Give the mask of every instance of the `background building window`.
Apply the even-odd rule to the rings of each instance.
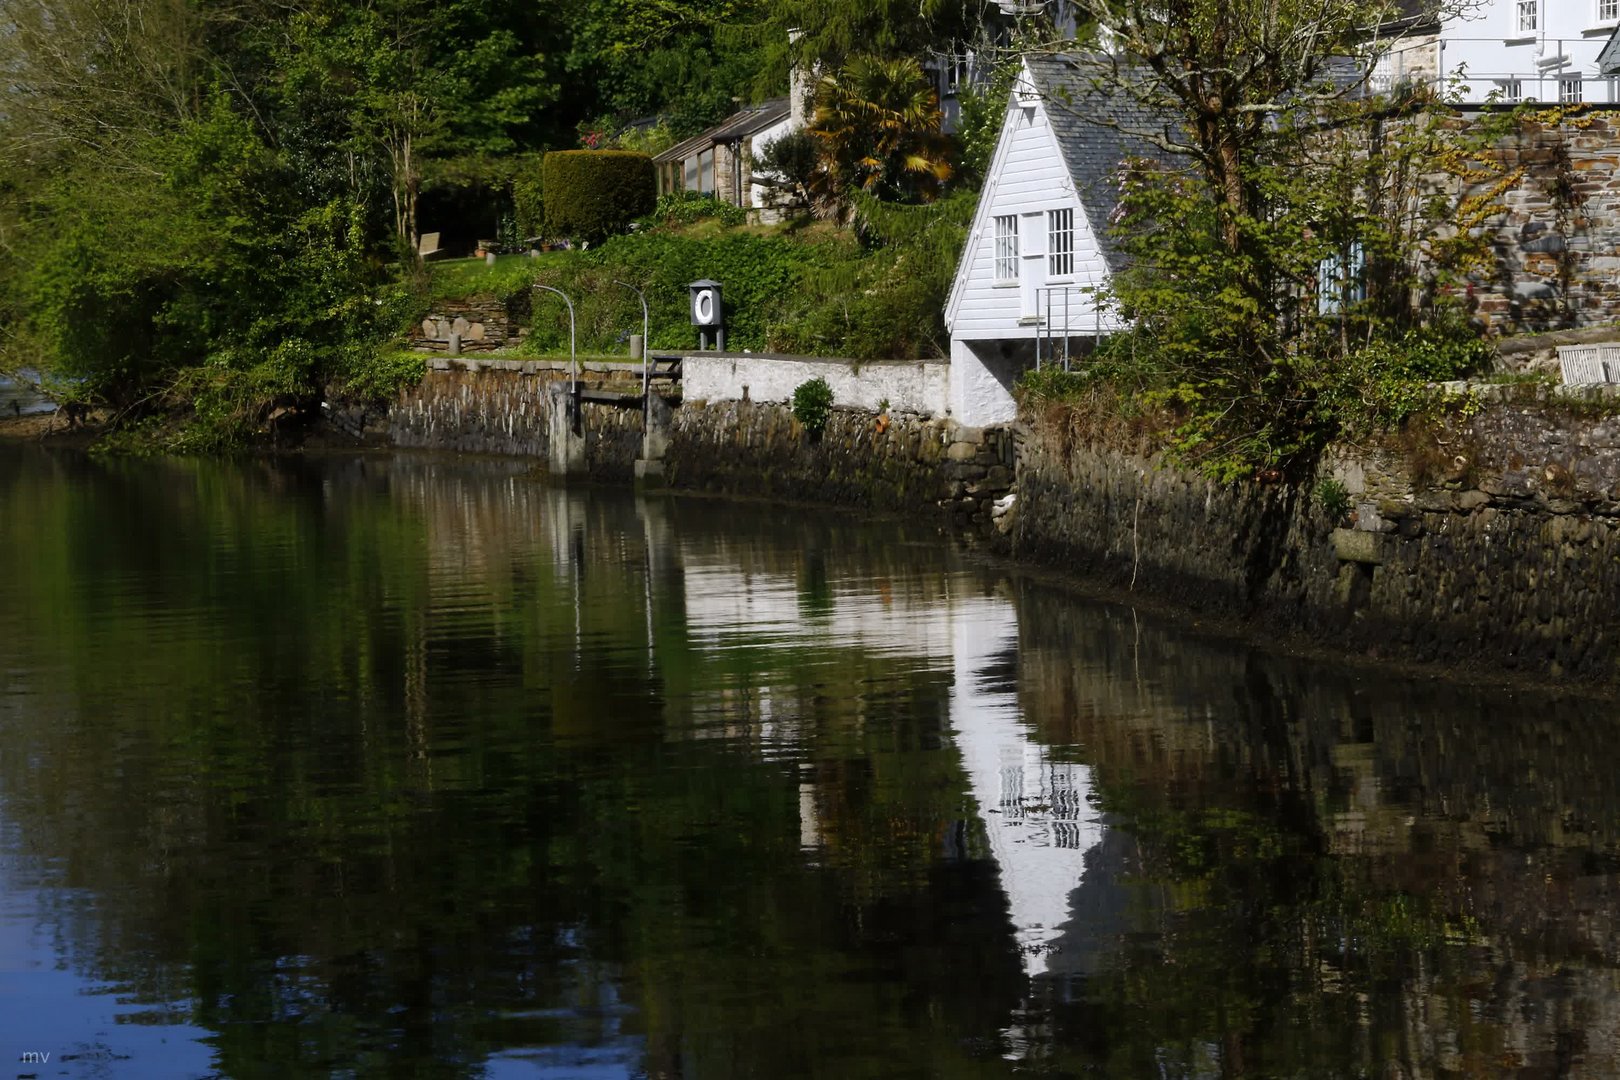
[[[1602,22],[1620,21],[1620,0],[1598,0],[1597,7],[1597,21]]]
[[[1075,271],[1074,213],[1072,208],[1048,211],[1048,273],[1050,277],[1071,277]]]
[[[715,153],[713,147],[701,152],[698,157],[698,183],[696,190],[704,194],[713,194],[715,190]]]
[[[1505,78],[1497,82],[1500,100],[1507,102],[1519,102],[1522,98],[1522,88],[1521,81],[1516,78]]]
[[[1540,0],[1516,0],[1516,15],[1515,28],[1520,33],[1531,33],[1539,30],[1539,14]]]
[[[1564,76],[1559,79],[1559,99],[1561,103],[1579,103],[1582,99],[1582,77],[1578,75]]]
[[[994,278],[999,281],[1011,281],[1019,278],[1018,218],[1014,215],[995,217],[995,259]]]
[[[1326,316],[1341,314],[1347,306],[1363,302],[1367,299],[1365,251],[1360,241],[1353,241],[1339,254],[1323,260],[1318,264],[1318,309],[1320,314]]]

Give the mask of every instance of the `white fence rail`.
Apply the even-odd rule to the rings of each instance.
[[[1564,384],[1571,385],[1620,382],[1620,343],[1610,344],[1561,346],[1557,349]]]

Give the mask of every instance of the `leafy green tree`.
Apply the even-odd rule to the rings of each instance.
[[[1357,67],[1370,28],[1396,11],[1388,0],[1327,4],[1276,0],[1080,0],[1079,11],[1095,22],[1111,52],[1068,60],[1091,90],[1047,103],[1089,122],[1120,127],[1145,148],[1120,174],[1121,201],[1113,234],[1132,265],[1112,283],[1112,298],[1135,328],[1106,348],[1107,370],[1135,403],[1161,416],[1170,448],[1222,478],[1305,462],[1344,419],[1331,403],[1365,395],[1398,400],[1411,376],[1400,368],[1336,363],[1361,347],[1402,337],[1423,321],[1469,336],[1458,313],[1423,304],[1447,269],[1428,257],[1447,245],[1452,267],[1465,254],[1469,198],[1431,180],[1470,175],[1466,146],[1483,147],[1488,133],[1462,134],[1424,120],[1433,98],[1390,100],[1364,92],[1370,57]],[[1091,93],[1135,99],[1137,120],[1117,120],[1117,110],[1096,108]],[[1388,391],[1337,385],[1353,370],[1389,382]],[[1453,352],[1460,362],[1473,353],[1464,339]]]
[[[761,0],[721,0],[709,3],[679,0],[652,5],[630,0],[590,0],[584,5],[568,61],[568,71],[597,93],[589,114],[592,126],[609,136],[626,121],[659,115],[672,133],[684,138],[714,124],[735,110],[738,101],[751,101],[780,92],[786,84],[786,66],[780,63],[781,49],[766,45]]]
[[[816,86],[814,116],[806,132],[822,147],[823,170],[816,181],[820,197],[834,204],[846,203],[851,192],[862,191],[887,200],[915,202],[936,198],[952,173],[950,140],[941,132],[942,116],[933,83],[915,59],[888,60],[864,54],[853,58],[844,68],[821,77]]]
[[[1008,28],[1012,22],[992,6],[964,0],[780,0],[770,8],[771,36],[766,48],[779,48],[790,41],[785,57],[809,69],[842,67],[858,55],[873,55],[894,59],[917,59],[957,45],[987,39],[991,30]]]
[[[284,58],[286,91],[292,100],[336,94],[342,100],[346,128],[345,149],[357,159],[377,155],[388,179],[395,236],[402,251],[415,252],[419,238],[417,210],[427,159],[459,153],[501,153],[516,149],[515,131],[557,95],[556,85],[548,83],[541,58],[525,52],[517,35],[494,19],[488,5],[469,2],[439,4],[413,0],[389,0],[367,8],[330,2],[298,13],[290,21]]]

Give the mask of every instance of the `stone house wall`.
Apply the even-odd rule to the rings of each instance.
[[[1494,148],[1496,162],[1510,170],[1522,170],[1522,178],[1501,198],[1505,211],[1490,220],[1484,230],[1495,255],[1492,276],[1473,281],[1470,304],[1476,317],[1495,334],[1542,332],[1620,321],[1620,109],[1590,106],[1570,114],[1557,126],[1528,122]]]

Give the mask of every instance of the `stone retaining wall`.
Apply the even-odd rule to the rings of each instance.
[[[1338,447],[1325,458],[1322,475],[1343,486],[1347,505],[1333,517],[1314,484],[1219,486],[1145,458],[1094,445],[1066,446],[1055,431],[1032,429],[1021,450],[1018,511],[1011,530],[1012,552],[1175,601],[1195,610],[1229,613],[1365,653],[1429,662],[1474,662],[1539,675],[1607,683],[1620,678],[1620,418],[1586,416],[1568,402],[1492,403],[1423,449]]]
[[[412,331],[409,344],[414,348],[432,351],[447,351],[451,333],[460,334],[462,352],[487,352],[503,348],[516,342],[526,331],[524,327],[528,316],[528,297],[526,293],[510,301],[489,297],[476,297],[461,301],[439,303]]]
[[[820,437],[811,438],[783,404],[689,401],[672,412],[655,397],[653,432],[644,438],[642,409],[585,401],[576,426],[568,411],[567,374],[543,363],[474,361],[434,372],[396,404],[389,419],[395,445],[524,456],[549,469],[595,479],[626,480],[649,458],[671,487],[906,512],[946,512],[962,527],[1001,533],[1012,554],[1205,611],[1233,614],[1278,631],[1391,658],[1476,663],[1540,675],[1607,683],[1620,682],[1620,405],[1599,395],[1587,401],[1538,387],[1475,390],[1490,401],[1419,446],[1336,447],[1311,483],[1218,485],[1144,457],[1102,445],[1068,442],[1059,425],[973,430],[945,418],[837,407]],[[594,384],[630,386],[635,378],[598,371]],[[1332,480],[1344,497],[1325,500],[1318,480]]]
[[[429,371],[418,386],[404,393],[390,410],[388,425],[392,444],[401,447],[493,454],[550,460],[559,403],[565,399],[569,372],[552,367],[518,363],[497,367],[474,362],[471,366]],[[641,450],[643,418],[641,409],[586,401],[581,404],[580,421],[584,459],[593,477],[610,480],[630,479]],[[598,386],[611,381],[596,379]]]
[[[665,464],[667,481],[673,487],[820,502],[889,511],[944,510],[968,526],[988,527],[995,513],[994,501],[1010,492],[1014,478],[1014,445],[1009,429],[968,429],[948,420],[909,414],[876,414],[860,409],[835,408],[823,434],[812,440],[786,407],[748,402],[688,402],[672,416]]]

